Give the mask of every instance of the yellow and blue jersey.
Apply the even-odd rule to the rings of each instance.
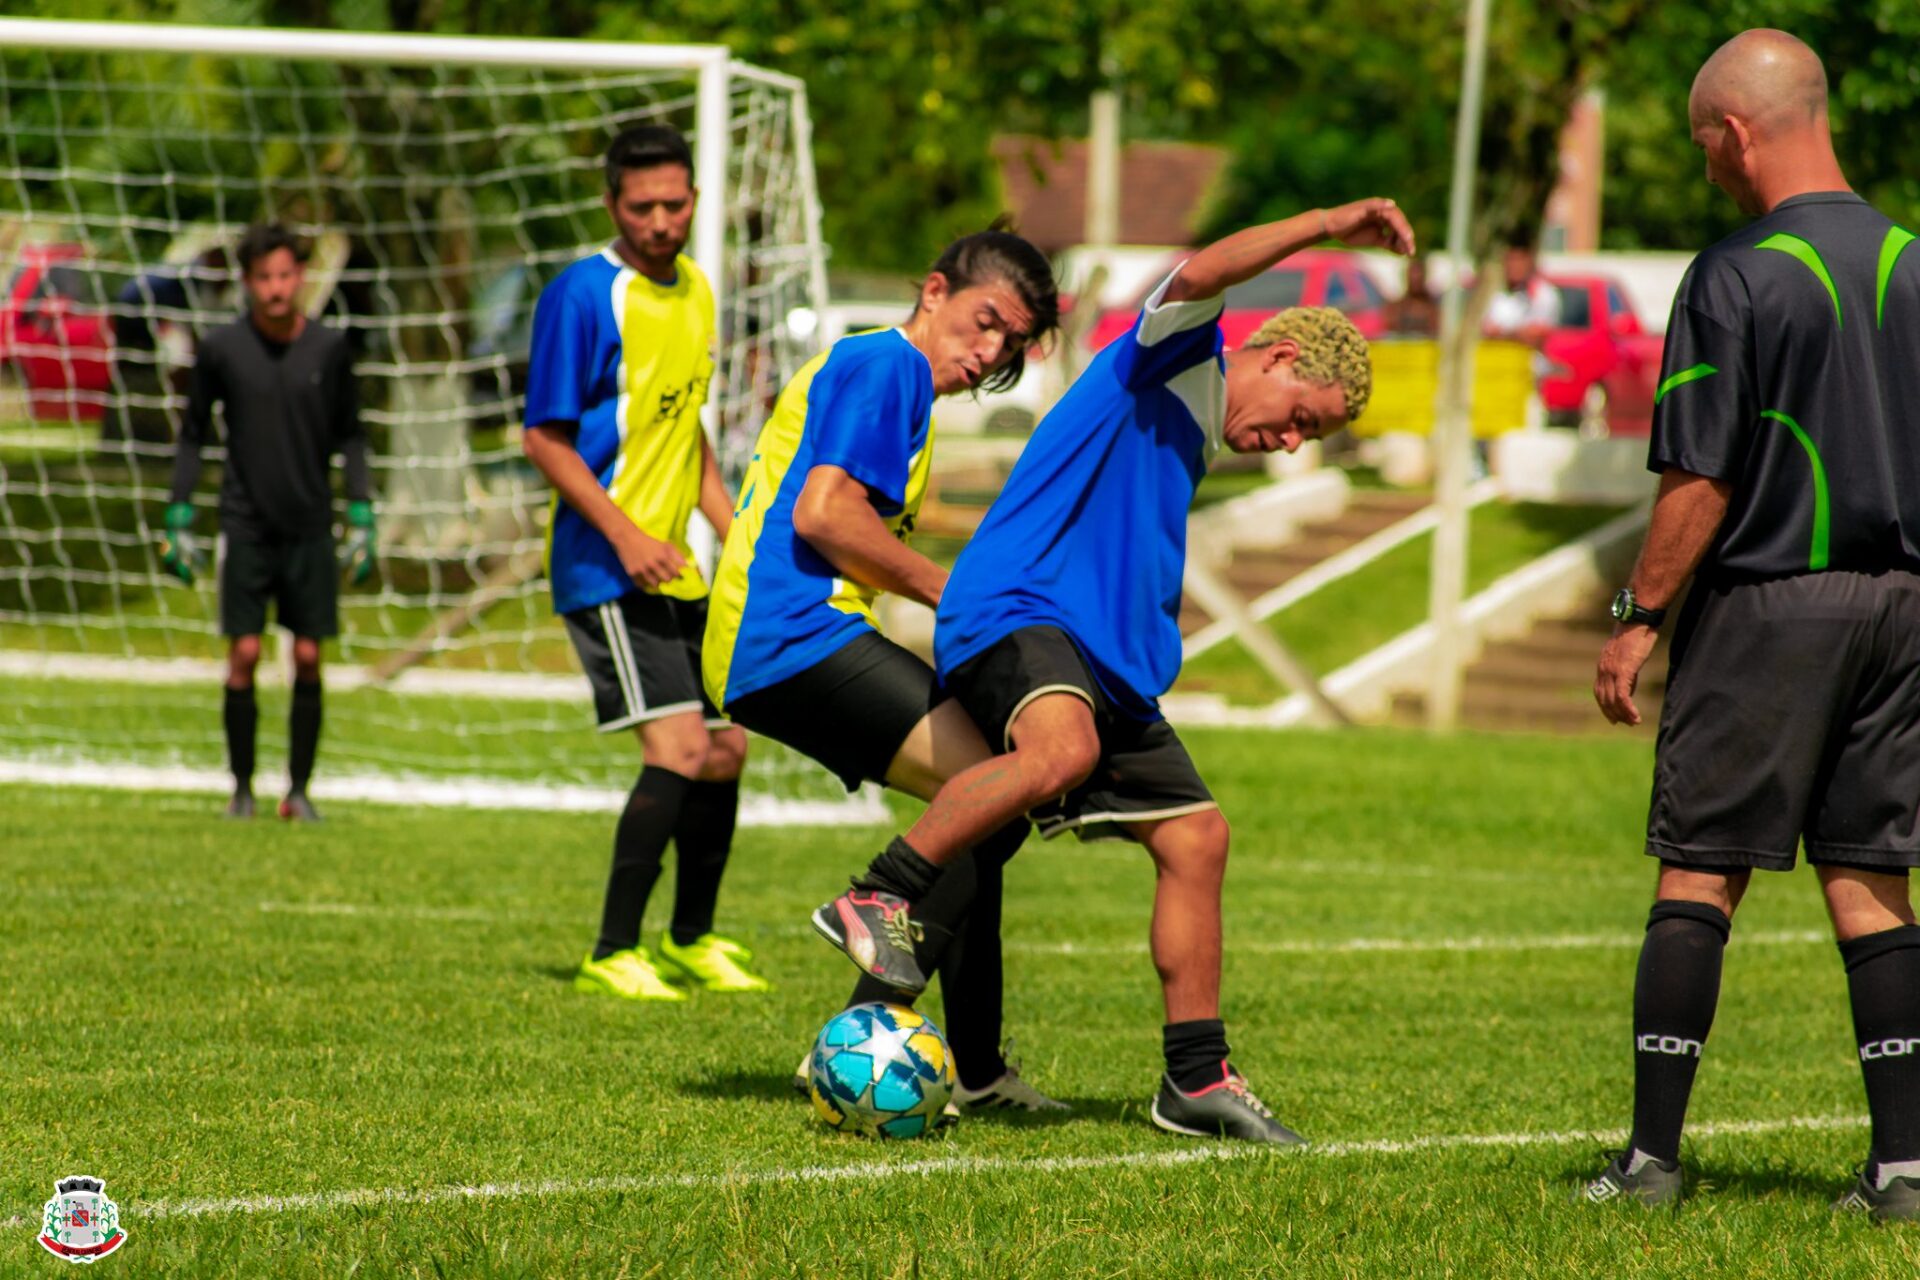
[[[674,282],[663,285],[632,269],[610,247],[572,264],[542,291],[535,311],[524,421],[529,425],[572,424],[578,453],[613,501],[645,534],[678,547],[687,562],[679,576],[655,590],[679,599],[699,599],[707,593],[687,540],[688,521],[698,503],[704,463],[699,415],[713,371],[715,304],[707,279],[691,258],[678,257]],[[586,519],[557,497],[549,529],[548,571],[556,612],[565,613],[606,603],[638,588],[624,570],[612,545]]]
[[[835,465],[863,484],[887,527],[904,540],[910,535],[931,471],[933,382],[930,364],[897,328],[845,337],[804,366],[784,388],[758,440],[715,574],[703,651],[703,678],[711,700],[724,710],[729,700],[768,687],[819,662],[861,634],[879,627],[872,608],[879,591],[848,579],[793,531],[792,511],[812,468]]]

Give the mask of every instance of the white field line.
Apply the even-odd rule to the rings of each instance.
[[[1293,955],[1297,954],[1514,952],[1637,948],[1642,944],[1644,934],[1557,935],[1473,936],[1450,938],[1370,938],[1281,940],[1241,942],[1229,938],[1225,944],[1225,954]],[[1151,950],[1146,943],[1085,944],[1068,942],[1026,944],[1011,942],[1003,944],[1009,952],[1069,956],[1145,955]],[[1829,932],[1805,931],[1734,932],[1734,942],[1758,946],[1814,944],[1833,941]]]
[[[423,778],[389,775],[321,775],[312,786],[316,800],[475,810],[614,813],[625,803],[627,793],[621,789],[482,778]],[[81,787],[101,789],[227,795],[233,787],[232,777],[223,770],[78,761],[0,760],[0,783]],[[806,801],[750,793],[741,800],[738,821],[743,826],[866,826],[886,824],[890,816],[878,789],[870,785],[843,800]]]
[[[1409,1138],[1337,1141],[1280,1149],[1259,1145],[1196,1144],[1169,1149],[1076,1157],[954,1156],[919,1160],[669,1174],[597,1177],[430,1187],[363,1188],[314,1193],[127,1203],[125,1221],[281,1213],[388,1204],[420,1205],[457,1200],[511,1200],[567,1195],[842,1182],[913,1176],[935,1177],[993,1173],[1057,1173],[1130,1168],[1157,1169],[1268,1158],[1328,1159],[1444,1151],[1617,1143],[1625,1137],[1619,1129],[1417,1136]],[[1758,1135],[1792,1131],[1832,1131],[1866,1127],[1866,1116],[1800,1116],[1781,1119],[1695,1124],[1687,1130],[1693,1138]],[[26,1225],[30,1219],[18,1216],[0,1222],[8,1230]]]
[[[1448,938],[1350,938],[1228,942],[1229,954],[1292,954],[1513,952],[1632,948],[1640,946],[1643,934],[1608,934],[1512,935],[1476,935]],[[527,924],[533,917],[475,909],[317,901],[312,902],[261,901],[257,908],[263,913],[511,924]],[[1148,954],[1147,943],[1078,943],[1074,942],[1028,943],[1008,941],[1004,949],[1014,953],[1076,957]],[[1831,941],[1831,935],[1819,930],[1734,933],[1738,943],[1760,946],[1817,944]],[[779,936],[804,936],[814,932],[803,925],[766,931]],[[537,917],[544,921],[557,921],[557,917]]]
[[[1620,881],[1620,865],[1632,866],[1632,857],[1604,867],[1584,866],[1552,871],[1533,871],[1381,862],[1299,859],[1280,854],[1266,860],[1252,861],[1242,852],[1230,863],[1229,874],[1235,876],[1251,874],[1267,879],[1293,874],[1333,877],[1350,876],[1500,883],[1549,883],[1563,887],[1580,881]],[[1110,860],[1134,863],[1143,868],[1151,868],[1150,857],[1141,846],[1119,841],[1101,841],[1081,845],[1066,855],[1075,860]],[[1644,883],[1634,879],[1630,887],[1643,892]],[[1629,844],[1623,852],[1633,854],[1638,850]]]

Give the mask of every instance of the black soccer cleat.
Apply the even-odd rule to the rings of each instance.
[[[224,817],[228,819],[241,820],[252,819],[256,812],[255,798],[249,790],[236,790],[230,798],[224,812]]]
[[[319,822],[322,818],[304,791],[290,792],[278,805],[278,816],[283,820],[306,823]]]
[[[1154,1125],[1169,1132],[1196,1137],[1221,1137],[1282,1145],[1305,1145],[1306,1139],[1277,1121],[1268,1107],[1250,1090],[1243,1076],[1228,1067],[1222,1081],[1191,1094],[1177,1088],[1170,1077],[1164,1076],[1149,1113]]]
[[[1902,1176],[1886,1176],[1879,1173],[1877,1162],[1872,1161],[1860,1172],[1854,1187],[1833,1204],[1833,1210],[1839,1213],[1865,1213],[1880,1221],[1913,1220],[1920,1217],[1920,1179]]]
[[[1629,1149],[1610,1153],[1609,1161],[1601,1173],[1576,1193],[1575,1200],[1597,1204],[1628,1197],[1650,1208],[1678,1203],[1682,1189],[1682,1167],[1678,1161],[1662,1161],[1636,1150]]]
[[[848,956],[865,973],[904,992],[917,995],[928,983],[915,958],[914,946],[924,934],[920,926],[911,919],[908,903],[896,895],[876,890],[853,888],[813,912],[811,919],[817,932]]]

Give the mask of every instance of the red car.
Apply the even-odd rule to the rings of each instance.
[[[112,336],[107,297],[100,296],[100,277],[84,263],[85,249],[78,244],[43,244],[23,247],[0,301],[0,361],[11,365],[28,394],[31,411],[36,420],[95,421],[102,416],[111,382]]]
[[[1662,357],[1663,339],[1646,333],[1635,311],[1615,282],[1604,276],[1553,275],[1547,278],[1560,294],[1560,323],[1548,331],[1540,349],[1549,363],[1537,386],[1550,424],[1577,427],[1589,435],[1645,436],[1649,433],[1655,390]]]
[[[1295,254],[1259,276],[1227,290],[1221,325],[1228,350],[1237,347],[1262,323],[1276,312],[1291,306],[1332,306],[1346,313],[1365,337],[1376,338],[1385,333],[1384,295],[1362,254],[1345,250],[1307,250]],[[1161,272],[1150,287],[1127,307],[1103,313],[1089,338],[1090,349],[1098,351],[1130,328],[1146,298],[1166,272]]]

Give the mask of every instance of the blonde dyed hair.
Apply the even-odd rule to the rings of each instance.
[[[1358,419],[1365,410],[1371,395],[1372,377],[1368,342],[1348,317],[1338,310],[1330,307],[1291,307],[1270,317],[1242,344],[1245,350],[1264,348],[1290,338],[1300,350],[1292,368],[1303,381],[1316,386],[1339,385],[1344,391],[1348,422]]]

